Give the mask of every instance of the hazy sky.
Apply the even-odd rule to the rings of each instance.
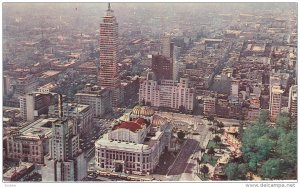
[[[252,14],[256,15],[263,11],[268,13],[266,15],[274,13],[275,16],[292,12],[297,12],[297,3],[260,3],[254,2],[256,3],[111,3],[111,7],[115,12],[119,24],[122,24],[129,20],[138,20],[143,22],[148,19],[159,17],[167,17],[171,18],[177,15],[184,16],[187,18],[199,18],[199,20],[209,14],[218,14],[227,13],[235,15],[242,13]],[[87,29],[95,30],[98,26],[107,8],[107,3],[3,3],[3,24],[12,23],[17,20],[23,24],[35,27],[37,24],[40,27],[54,26],[60,20],[61,22],[70,23],[73,28],[75,23],[84,24]]]

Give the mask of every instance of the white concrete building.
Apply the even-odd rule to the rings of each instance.
[[[7,152],[8,158],[21,160],[24,162],[30,162],[34,163],[43,164],[44,162],[44,157],[49,151],[49,140],[52,136],[51,127],[51,123],[58,120],[55,118],[51,118],[47,119],[39,119],[33,122],[14,133],[8,134],[7,145]]]
[[[235,97],[238,97],[239,91],[239,81],[235,80],[232,80],[231,83],[231,95]]]
[[[33,93],[28,93],[25,95],[20,97],[20,110],[23,120],[30,122],[32,122],[38,118],[41,114],[47,114],[49,105],[51,104],[51,98],[52,94],[50,93],[32,92]]]
[[[161,54],[164,56],[169,58],[172,57],[171,41],[171,37],[169,33],[165,33],[163,37],[162,36],[161,45]]]
[[[289,94],[289,101],[288,105],[289,111],[292,117],[297,117],[297,85],[294,85],[290,87]]]
[[[95,159],[96,169],[102,171],[111,171],[138,174],[143,174],[152,173],[159,161],[159,158],[164,151],[170,147],[171,133],[171,127],[167,120],[159,116],[155,115],[153,109],[146,107],[138,107],[140,106],[134,108],[132,112],[124,116],[122,121],[120,121],[115,124],[110,132],[105,135],[95,143]]]
[[[272,121],[276,120],[277,116],[281,113],[282,101],[282,95],[283,91],[281,90],[280,86],[273,86],[271,90],[271,94],[270,107],[270,118]]]
[[[88,133],[92,128],[92,120],[93,114],[91,106],[89,105],[74,103],[63,103],[62,109],[63,111],[63,117],[74,118],[72,119],[77,119],[76,125],[77,125],[80,135]],[[58,105],[52,105],[49,107],[49,111],[48,115],[51,117],[58,117],[59,115],[59,110]]]
[[[152,106],[157,107],[165,107],[175,109],[180,109],[180,106],[184,106],[185,110],[192,111],[194,108],[195,96],[194,92],[194,88],[190,87],[188,78],[180,78],[180,81],[168,80],[161,80],[160,83],[156,80],[154,73],[149,72],[147,76],[147,79],[143,81],[140,85],[139,96],[139,100],[140,104],[143,102]]]
[[[111,111],[112,111],[112,95],[110,90],[106,89],[101,89],[98,87],[92,86],[94,87],[87,87],[83,90],[76,94],[75,93],[75,98],[76,102],[83,104],[87,104],[91,106],[93,109],[93,115],[96,117],[101,117],[105,114]]]
[[[52,123],[52,139],[50,139],[49,148],[49,154],[45,156],[44,160],[46,165],[42,167],[42,181],[46,182],[63,181],[79,181],[83,179],[87,174],[87,164],[84,154],[80,148],[79,143],[79,136],[78,132],[77,127],[73,120],[61,119]]]

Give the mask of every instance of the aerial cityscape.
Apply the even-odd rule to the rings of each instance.
[[[212,181],[256,181],[297,180],[298,163],[297,158],[297,48],[298,8],[296,3],[147,3],[2,3],[2,10],[2,122],[2,174],[3,182],[76,182],[137,181],[153,182],[162,181],[172,182],[181,181],[193,182]]]

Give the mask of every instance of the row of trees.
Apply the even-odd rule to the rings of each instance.
[[[283,113],[279,115],[275,124],[276,125],[271,125],[267,124],[268,114],[267,112],[262,112],[258,120],[253,124],[248,126],[242,135],[242,148],[241,148],[243,155],[239,163],[229,163],[226,168],[226,172],[228,179],[232,180],[245,178],[246,171],[250,171],[260,175],[265,179],[267,178],[276,179],[296,179],[297,165],[297,142],[296,121],[291,119],[287,113]],[[242,168],[247,169],[242,171]]]
[[[215,120],[214,116],[211,115],[207,117],[207,120],[213,123],[210,125],[213,125],[209,128],[209,132],[210,131],[215,134],[217,134],[217,132],[220,133],[224,133],[220,131],[224,130],[222,128],[225,126],[223,122]]]

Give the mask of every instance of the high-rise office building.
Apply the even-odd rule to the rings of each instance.
[[[26,75],[25,77],[21,77],[19,78],[12,84],[14,89],[14,95],[18,96],[18,97],[34,91],[36,90],[39,84],[39,81],[35,76],[31,75]]]
[[[271,90],[271,94],[270,107],[270,118],[272,121],[276,120],[277,116],[280,114],[282,105],[282,95],[283,91],[281,90],[280,86],[273,86]]]
[[[178,70],[179,68],[178,63],[176,60],[176,54],[175,52],[176,48],[173,42],[171,42],[171,37],[169,33],[165,33],[163,37],[162,36],[161,45],[161,52],[162,56],[167,57],[165,58],[169,59],[170,74],[172,78],[170,78],[176,81],[178,78]],[[153,71],[155,72],[154,69]],[[157,76],[159,77],[158,74]]]
[[[153,55],[152,58],[152,70],[155,74],[158,80],[166,79],[168,80],[172,80],[173,78],[172,73],[173,75],[173,70],[172,59],[166,57],[162,55]]]
[[[28,93],[20,98],[20,110],[23,120],[30,122],[34,121],[34,120],[38,119],[39,115],[48,113],[48,108],[51,103],[52,94],[50,93],[32,92],[33,93]]]
[[[178,59],[177,61],[179,52],[179,47],[175,46],[173,43],[170,45],[173,45],[173,80],[176,81],[178,80],[179,76],[179,69],[180,67]]]
[[[98,82],[101,87],[106,88],[112,90],[112,100],[113,106],[119,106],[121,102],[120,99],[121,99],[120,94],[121,85],[118,72],[118,63],[119,59],[118,44],[119,44],[118,37],[118,24],[115,16],[113,10],[112,11],[109,3],[108,8],[106,15],[103,17],[103,21],[100,25],[100,69],[98,77]]]
[[[102,117],[107,113],[112,111],[112,106],[111,91],[107,89],[101,89],[97,86],[93,86],[89,85],[79,92],[75,94],[75,99],[78,103],[91,105],[93,109],[93,115],[96,117]]]
[[[44,162],[45,164],[42,168],[42,181],[46,181],[50,182],[57,181],[79,181],[83,179],[87,174],[87,162],[83,152],[80,148],[79,141],[79,134],[80,130],[77,125],[77,119],[72,117],[64,118],[63,116],[62,97],[60,94],[58,97],[58,111],[59,120],[52,122],[52,136],[49,142],[49,152],[44,158]]]
[[[75,122],[71,119],[61,119],[52,123],[52,137],[49,143],[49,154],[45,156],[44,160],[45,164],[42,168],[42,181],[46,181],[50,182],[57,181],[79,181],[83,179],[86,175],[87,171],[87,163],[83,153],[79,146],[79,136]]]
[[[289,96],[289,104],[288,102],[289,111],[291,115],[291,117],[297,118],[297,85],[294,85],[290,87]]]
[[[93,125],[92,123],[93,111],[93,107],[89,105],[85,104],[71,103],[64,103],[62,107],[63,117],[69,118],[73,118],[77,120],[76,125],[80,134],[81,135],[88,134],[91,130]],[[53,105],[49,106],[49,111],[48,116],[51,117],[57,117],[59,114],[58,105]]]
[[[166,32],[162,38],[161,43],[161,54],[166,57],[168,58],[172,58],[174,45],[175,44],[171,43],[171,39],[170,34],[167,33]]]

